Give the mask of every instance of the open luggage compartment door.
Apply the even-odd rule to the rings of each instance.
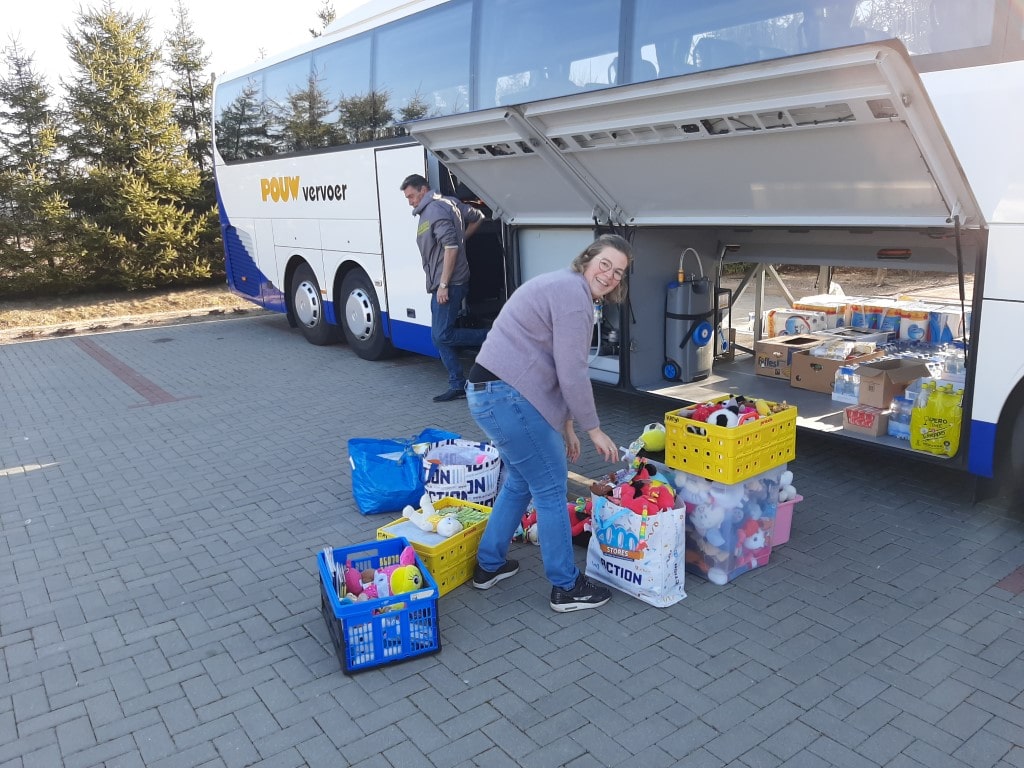
[[[980,210],[904,47],[895,40],[809,54],[529,103],[420,121],[409,125],[412,135],[478,192],[507,223],[523,225],[590,225],[596,222],[623,225],[738,225],[754,227],[947,227],[955,214],[964,227],[983,227]]]

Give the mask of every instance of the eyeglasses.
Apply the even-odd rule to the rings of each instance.
[[[611,271],[615,280],[620,281],[625,277],[625,270],[618,268],[613,268],[613,263],[606,258],[603,257],[598,259],[597,265],[600,272],[606,272]]]

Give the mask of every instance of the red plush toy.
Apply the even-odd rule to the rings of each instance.
[[[581,497],[574,502],[567,502],[567,510],[569,517],[571,529],[571,536],[576,537],[583,533],[591,530],[592,512],[592,501]]]

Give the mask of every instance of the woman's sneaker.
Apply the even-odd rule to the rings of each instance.
[[[568,590],[557,587],[552,587],[550,602],[550,607],[557,612],[568,612],[602,606],[610,600],[611,590],[588,580],[581,571],[573,588]]]
[[[519,568],[518,560],[508,559],[497,571],[492,572],[481,568],[478,563],[475,567],[473,578],[473,585],[476,589],[485,590],[493,586],[497,583],[514,575],[518,572]]]

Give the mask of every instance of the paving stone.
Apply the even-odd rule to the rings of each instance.
[[[438,361],[409,356],[376,364],[360,360],[345,347],[312,348],[275,316],[94,336],[92,343],[179,400],[152,404],[67,338],[0,346],[5,424],[13,440],[0,441],[0,467],[44,466],[8,476],[0,487],[0,624],[0,765],[161,766],[443,765],[448,766],[853,766],[1021,766],[1024,696],[1012,682],[1024,675],[1021,595],[997,585],[1020,567],[1024,534],[1005,501],[971,504],[962,477],[932,463],[888,462],[889,455],[866,447],[854,453],[813,434],[800,434],[792,467],[803,496],[790,542],[772,554],[771,562],[723,587],[688,578],[686,600],[661,610],[619,594],[601,610],[562,615],[550,612],[539,547],[514,547],[523,567],[518,577],[485,594],[462,586],[439,600],[441,654],[343,675],[320,614],[315,554],[322,546],[373,540],[385,517],[362,517],[353,504],[346,449],[349,436],[405,436],[424,426],[423,394],[445,386]],[[595,390],[605,430],[625,442],[667,411],[666,403]],[[462,402],[429,420],[474,439],[481,435]],[[609,466],[589,453],[572,469],[583,476],[602,476]],[[368,391],[387,408],[368,407],[351,393]]]

